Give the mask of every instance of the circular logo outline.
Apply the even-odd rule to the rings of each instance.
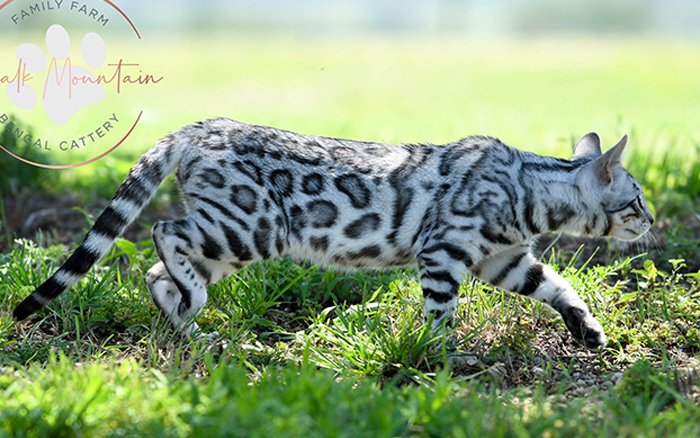
[[[42,168],[51,169],[66,169],[80,167],[94,162],[108,155],[118,148],[131,134],[140,120],[144,110],[140,110],[133,124],[121,140],[118,141],[115,145],[105,152],[93,158],[79,163],[63,165],[52,165],[34,162],[26,159],[10,151],[0,144],[0,149],[14,158],[27,164]],[[140,41],[141,35],[129,17],[115,4],[109,0],[101,0],[110,6],[120,14],[128,23]],[[10,4],[16,0],[6,0],[4,3],[0,4],[0,11]]]

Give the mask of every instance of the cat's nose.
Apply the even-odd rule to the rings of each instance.
[[[653,224],[655,220],[653,214],[649,213],[645,216],[647,216],[647,220],[649,221],[650,225],[654,225]]]

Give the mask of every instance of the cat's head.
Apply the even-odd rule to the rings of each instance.
[[[604,218],[604,226],[596,230],[600,235],[611,236],[624,240],[634,240],[646,233],[654,222],[654,218],[647,206],[641,186],[623,167],[621,161],[622,153],[627,143],[626,135],[612,148],[603,155],[601,151],[600,139],[596,133],[588,133],[575,144],[572,160],[588,160],[579,175],[577,183],[581,192],[582,199],[588,205],[597,206]]]

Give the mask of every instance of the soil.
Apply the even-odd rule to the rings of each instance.
[[[0,228],[0,235],[2,239],[0,246],[0,251],[4,252],[8,251],[12,241],[17,238],[24,238],[36,240],[37,234],[41,232],[43,244],[67,244],[78,242],[83,238],[90,226],[86,212],[93,221],[109,202],[105,200],[89,201],[85,202],[82,196],[75,194],[66,194],[62,195],[39,193],[27,193],[17,196],[3,198],[5,217]],[[124,237],[133,242],[138,242],[152,238],[150,229],[155,222],[162,220],[169,220],[182,216],[182,212],[178,205],[166,208],[158,208],[150,207],[144,212],[139,220],[127,230]]]

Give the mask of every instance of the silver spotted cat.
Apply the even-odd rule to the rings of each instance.
[[[632,240],[647,232],[654,220],[639,184],[621,165],[620,159],[627,137],[603,155],[597,134],[586,134],[575,146],[572,161],[519,151],[492,137],[470,137],[442,146],[423,144],[395,145],[310,136],[220,118],[191,125],[164,138],[140,158],[88,234],[64,265],[13,310],[18,321],[35,313],[74,284],[109,251],[115,239],[137,219],[165,177],[175,172],[188,215],[182,219],[154,224],[153,238],[160,261],[147,272],[147,284],[155,303],[178,330],[190,335],[199,329],[194,319],[207,301],[206,287],[248,264],[288,254],[322,264],[354,268],[384,268],[417,265],[424,297],[424,316],[436,329],[454,316],[461,281],[467,272],[497,287],[547,303],[560,313],[573,338],[591,349],[607,344],[603,329],[568,282],[532,256],[529,246],[538,234],[555,231]]]

